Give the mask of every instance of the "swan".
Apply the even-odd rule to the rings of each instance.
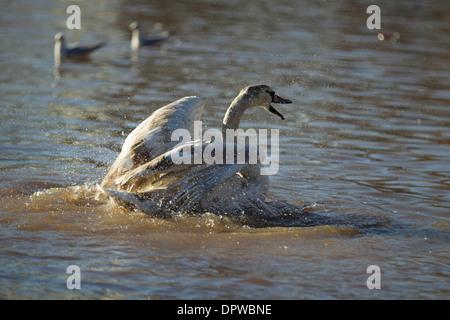
[[[62,32],[58,32],[54,38],[55,42],[54,51],[55,66],[59,66],[62,62],[65,59],[82,60],[86,60],[92,52],[104,46],[107,42],[102,42],[95,45],[87,46],[83,46],[76,44],[66,45],[65,38],[64,34]]]
[[[169,33],[166,31],[160,33],[150,38],[145,36],[141,34],[140,30],[140,26],[137,22],[133,22],[129,25],[129,29],[132,31],[131,44],[131,49],[133,50],[137,50],[142,46],[147,46],[160,45],[161,43],[169,38]]]
[[[194,132],[194,122],[199,120],[205,103],[200,97],[190,96],[175,101],[157,110],[131,132],[126,139],[120,153],[99,186],[101,190],[122,205],[138,209],[151,215],[165,217],[181,212],[192,214],[210,213],[246,219],[250,217],[262,218],[265,222],[281,217],[294,215],[301,220],[302,225],[318,224],[317,217],[306,212],[301,208],[267,196],[269,184],[268,177],[260,174],[261,163],[225,164],[186,163],[176,164],[173,157],[187,146],[193,149],[199,145],[204,149],[211,141],[192,141],[180,146],[178,141],[171,141],[172,131],[181,128]],[[275,109],[272,104],[289,104],[293,101],[278,96],[268,85],[252,85],[244,88],[232,102],[225,114],[222,124],[222,134],[225,138],[226,129],[238,129],[242,115],[250,108],[262,107],[284,120],[284,116]],[[228,142],[224,145],[225,149],[230,146]]]

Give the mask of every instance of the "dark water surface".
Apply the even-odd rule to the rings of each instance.
[[[381,30],[367,30],[366,1],[339,2],[295,1],[183,1],[118,1],[80,2],[82,30],[66,30],[68,1],[13,1],[3,4],[0,19],[0,89],[1,94],[0,177],[0,297],[8,299],[112,298],[253,299],[426,299],[449,298],[450,181],[450,1],[377,3],[381,9]],[[161,220],[127,210],[96,195],[95,188],[115,159],[127,134],[158,107],[187,95],[198,95],[208,102],[203,115],[204,128],[219,128],[226,108],[242,87],[256,83],[269,84],[282,96],[294,101],[277,109],[287,117],[284,121],[262,110],[248,111],[241,123],[243,128],[278,128],[280,132],[280,171],[270,178],[272,196],[297,205],[310,204],[315,212],[347,220],[346,226],[249,228],[223,217],[208,215]],[[63,30],[69,42],[93,43],[105,39],[109,45],[94,54],[89,63],[67,63],[57,73],[53,69],[53,36]],[[162,48],[145,48],[137,56],[130,53],[127,25],[137,19],[149,33],[157,21],[174,34]],[[66,267],[77,264],[82,271],[81,290],[68,290]],[[366,285],[368,265],[381,267],[381,290],[369,290]],[[377,33],[385,33],[384,41],[378,40]]]

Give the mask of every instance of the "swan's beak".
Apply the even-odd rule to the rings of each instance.
[[[275,94],[273,94],[272,97],[272,103],[287,104],[293,103],[292,102],[292,101],[281,97]],[[281,118],[283,120],[285,119],[283,115],[276,110],[272,105],[269,105],[269,111],[274,114],[275,114]]]
[[[287,104],[293,103],[292,102],[292,101],[281,97],[275,94],[272,97],[272,103]]]

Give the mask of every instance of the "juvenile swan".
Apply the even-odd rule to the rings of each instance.
[[[102,42],[98,44],[89,46],[83,46],[76,44],[66,45],[64,34],[60,32],[55,35],[54,57],[55,61],[55,66],[59,66],[63,61],[65,59],[84,60],[88,59],[89,55],[94,51],[104,46],[106,42]]]
[[[137,208],[151,215],[168,216],[175,212],[184,212],[194,214],[211,213],[236,217],[259,217],[268,218],[295,214],[300,216],[306,226],[313,223],[309,214],[303,212],[300,208],[267,196],[268,184],[268,177],[260,174],[261,163],[253,164],[247,163],[241,164],[198,164],[175,164],[172,158],[187,146],[193,149],[201,143],[202,150],[211,142],[199,141],[192,141],[180,147],[178,141],[170,141],[173,130],[181,128],[189,130],[192,136],[195,121],[200,119],[204,103],[199,97],[185,97],[159,109],[132,131],[125,141],[120,154],[99,186],[113,198],[122,204]],[[290,104],[290,100],[279,97],[268,85],[252,85],[241,90],[228,109],[223,120],[222,129],[223,134],[229,129],[237,129],[242,116],[247,109],[260,106],[283,119],[283,115],[272,106],[273,103]],[[224,149],[231,146],[224,143]]]

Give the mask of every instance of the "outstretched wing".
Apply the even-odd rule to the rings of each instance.
[[[177,129],[186,129],[193,135],[194,122],[200,120],[204,105],[203,100],[197,97],[185,97],[161,108],[157,110],[148,118],[132,131],[125,141],[121,152],[129,153],[135,167],[143,164],[172,149],[179,141],[172,141],[172,133]]]
[[[222,164],[211,163],[211,164],[204,163],[198,164],[194,163],[195,152],[201,151],[203,155],[206,148],[211,145],[211,142],[194,141],[179,146],[173,149],[145,164],[119,177],[115,182],[119,190],[130,192],[141,195],[154,193],[163,190],[163,193],[158,193],[161,205],[173,211],[181,211],[191,209],[204,197],[213,189],[228,179],[236,180],[240,176],[243,184],[247,182],[249,177],[241,178],[248,172],[252,172],[258,170],[257,175],[259,175],[259,165],[249,163],[249,158],[250,148],[246,147],[243,151],[245,154],[242,161],[234,163],[227,163],[226,148],[233,147],[233,159],[237,159],[237,150],[234,144],[228,144],[220,142],[223,152],[221,160]],[[184,157],[185,163],[180,163],[182,153],[188,153],[188,157]]]
[[[102,186],[108,188],[116,188],[116,180],[126,173],[146,164],[161,155],[173,149],[179,142],[171,140],[173,131],[177,129],[186,129],[193,135],[194,125],[195,121],[200,120],[201,115],[204,105],[203,100],[197,97],[186,97],[176,101],[157,110],[148,118],[132,131],[126,139],[120,154],[101,183]]]

